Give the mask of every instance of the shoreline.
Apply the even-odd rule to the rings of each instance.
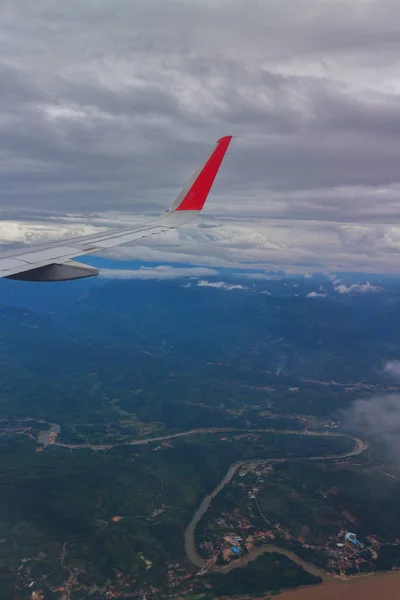
[[[284,590],[279,593],[279,597],[283,600],[339,600],[354,600],[361,598],[364,600],[375,600],[380,597],[390,600],[396,598],[400,598],[400,569],[394,569],[390,571],[382,571],[349,576],[345,579],[340,577],[333,577],[314,586],[303,586],[299,588],[288,590]],[[267,594],[257,599],[259,600],[271,600],[271,594]]]

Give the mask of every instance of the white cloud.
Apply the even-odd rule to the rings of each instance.
[[[250,272],[238,272],[234,273],[234,276],[247,279],[263,281],[268,281],[282,279],[285,274],[283,271],[278,272],[273,270],[264,272],[257,272],[250,270]],[[257,265],[250,265],[251,269],[255,269]],[[248,268],[249,265],[243,265],[243,268]]]
[[[390,394],[378,396],[366,399],[359,399],[355,401],[351,407],[346,413],[346,418],[352,426],[361,432],[366,433],[375,438],[379,444],[385,444],[388,451],[397,461],[400,461],[400,440],[399,436],[400,426],[400,393],[390,393]],[[384,367],[384,371],[391,375],[398,383],[400,380],[400,360],[391,360],[386,363]]]
[[[197,283],[198,288],[199,287],[208,287],[215,288],[227,291],[236,290],[244,290],[248,289],[247,287],[239,284],[228,284],[224,282],[221,281],[217,282],[210,282],[206,280],[202,280]]]
[[[178,268],[166,265],[160,265],[155,267],[141,267],[138,269],[103,269],[99,272],[101,277],[109,279],[172,279],[186,277],[214,276],[219,274],[218,272],[209,268],[197,267],[184,267]]]
[[[335,291],[340,294],[364,293],[377,292],[382,291],[382,287],[372,285],[368,280],[365,284],[359,284],[359,283],[348,285],[343,284],[340,279],[335,278],[332,282]]]
[[[389,452],[400,462],[400,440],[399,436],[400,424],[400,394],[389,394],[365,399],[360,399],[356,400],[346,414],[346,420],[350,423],[353,428],[371,436],[380,444],[385,444]]]
[[[59,239],[77,236],[83,236],[101,232],[106,228],[102,227],[96,227],[87,223],[72,223],[66,226],[59,224],[40,223],[7,221],[0,221],[0,243],[7,244],[23,243],[26,244],[46,242]]]
[[[396,380],[400,380],[400,361],[396,360],[392,360],[392,361],[387,362],[383,370],[393,376]]]
[[[326,293],[322,293],[313,291],[313,292],[308,293],[306,297],[308,298],[325,297],[328,295]]]
[[[173,230],[148,239],[140,240],[136,245],[115,247],[102,255],[118,260],[128,260],[192,264],[215,268],[224,267],[247,270],[250,277],[266,280],[281,277],[282,273],[302,275],[307,278],[314,273],[350,271],[357,272],[377,272],[398,273],[399,254],[387,245],[382,246],[382,227],[363,227],[363,239],[359,229],[337,224],[322,226],[310,221],[285,221],[260,219],[256,222],[210,217],[207,212],[194,222],[178,230]],[[73,213],[62,216],[54,215],[41,215],[40,220],[26,215],[26,220],[0,221],[0,244],[21,243],[37,243],[100,232],[109,228],[133,226],[146,222],[149,218],[142,214],[109,213],[104,212],[88,216]],[[391,239],[398,235],[400,241],[400,227],[397,235],[391,226]],[[369,255],[365,247],[373,249]]]

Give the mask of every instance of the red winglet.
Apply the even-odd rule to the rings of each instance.
[[[200,211],[204,205],[210,190],[213,184],[221,164],[233,136],[225,136],[218,140],[217,145],[187,192],[182,201],[176,210]]]

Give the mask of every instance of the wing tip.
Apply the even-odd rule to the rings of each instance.
[[[178,211],[201,211],[205,203],[226,153],[229,145],[233,137],[231,134],[220,138],[217,142],[215,148],[192,184],[189,189],[187,189],[184,197],[179,205],[176,209]]]
[[[226,144],[228,145],[232,139],[233,137],[232,135],[228,135],[220,138],[217,142],[218,145],[222,143]]]

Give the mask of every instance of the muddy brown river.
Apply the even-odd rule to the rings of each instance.
[[[360,577],[354,577],[345,581],[332,579],[324,581],[323,583],[314,587],[309,587],[283,592],[277,597],[281,600],[378,600],[400,600],[400,571],[393,572],[376,574]]]
[[[210,569],[214,572],[227,573],[233,569],[242,567],[267,552],[277,552],[284,555],[313,575],[320,576],[323,580],[321,584],[282,592],[278,597],[283,600],[383,600],[400,600],[400,571],[394,571],[386,573],[370,574],[363,576],[354,576],[346,579],[342,579],[324,571],[313,564],[305,561],[289,550],[270,544],[266,544],[253,552],[225,566],[215,566]],[[240,466],[250,461],[249,460],[233,463],[217,487],[208,495],[202,501],[185,532],[185,550],[190,561],[200,569],[204,566],[206,561],[198,554],[195,544],[195,529],[199,522],[206,512],[213,499],[230,482]],[[355,455],[360,454],[369,446],[357,438],[353,438],[355,445],[354,449],[348,455]],[[266,594],[265,600],[271,598],[270,594]],[[323,459],[335,458],[331,456]],[[265,457],[262,462],[266,461]]]
[[[258,548],[253,553],[224,567],[214,567],[212,571],[227,572],[233,569],[242,567],[262,554],[268,552],[278,552],[285,555],[292,560],[314,575],[319,575],[324,580],[320,585],[284,591],[278,597],[283,600],[375,600],[400,600],[400,571],[395,571],[388,573],[382,573],[350,578],[346,580],[336,578],[320,569],[316,566],[301,559],[290,550],[268,544]],[[232,465],[218,486],[207,496],[203,499],[185,533],[185,547],[188,557],[197,567],[201,568],[205,561],[198,555],[194,542],[194,534],[196,526],[207,510],[213,498],[229,483],[240,466],[250,461],[249,460],[238,462]],[[60,431],[59,425],[53,423],[48,431],[42,431],[38,440],[45,448],[50,442],[50,434],[54,435],[54,441],[58,446],[56,439]],[[194,434],[204,433],[202,429],[153,439],[135,440],[132,444],[141,444],[153,441]],[[369,446],[357,438],[353,438],[356,447],[347,455],[358,455]],[[322,432],[320,433],[308,432],[309,435],[341,435]],[[70,445],[71,448],[79,448],[87,445]],[[93,446],[93,449],[103,449],[103,445]],[[265,600],[272,597],[267,593]],[[307,460],[315,460],[320,457],[314,457]],[[293,434],[302,434],[299,432],[289,432]]]

